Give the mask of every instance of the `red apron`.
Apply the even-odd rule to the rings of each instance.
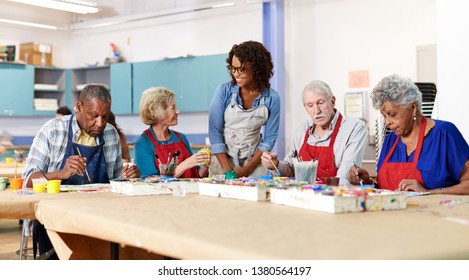
[[[423,117],[421,124],[418,140],[414,156],[413,162],[395,162],[389,163],[388,161],[395,149],[400,138],[398,137],[383,162],[377,175],[378,184],[380,189],[396,190],[400,182],[404,179],[414,179],[425,188],[424,183],[420,172],[417,168],[417,163],[421,152],[426,125],[426,119],[427,118]]]
[[[317,172],[317,181],[324,182],[326,177],[335,177],[337,173],[337,169],[334,162],[334,152],[333,148],[339,129],[342,119],[341,113],[339,116],[333,131],[330,141],[329,146],[324,146],[324,147],[309,145],[307,142],[309,135],[309,127],[306,131],[303,144],[299,152],[299,157],[304,161],[310,161],[314,159],[319,159],[318,167]]]
[[[162,145],[159,145],[158,142],[149,129],[146,129],[145,133],[153,143],[155,150],[155,165],[161,175],[159,168],[158,159],[159,158],[162,164],[168,164],[168,156],[170,153],[173,154],[178,151],[180,152],[178,158],[178,162],[181,162],[190,157],[191,155],[183,141],[178,132],[174,131],[180,142]],[[200,178],[197,168],[193,167],[185,171],[179,178]]]

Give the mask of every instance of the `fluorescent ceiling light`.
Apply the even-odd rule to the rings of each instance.
[[[64,0],[8,0],[14,2],[31,5],[48,8],[71,12],[74,13],[86,14],[91,13],[97,13],[99,10],[94,3],[84,1]]]
[[[161,11],[152,13],[148,13],[133,15],[93,21],[76,23],[71,25],[71,30],[81,30],[88,29],[111,26],[128,23],[137,22],[169,16],[172,16],[182,14],[207,10],[226,7],[235,6],[237,2],[219,2],[215,3],[210,3],[205,5],[189,7],[184,7],[166,10]]]
[[[65,28],[51,25],[41,24],[29,22],[14,20],[7,19],[3,18],[0,18],[0,22],[12,24],[27,26],[32,27],[47,29],[52,30],[65,30]]]

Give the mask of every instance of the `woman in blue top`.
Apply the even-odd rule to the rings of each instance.
[[[391,75],[383,79],[373,90],[371,96],[374,108],[380,110],[385,119],[385,125],[393,131],[386,138],[383,145],[377,167],[377,183],[379,188],[404,191],[430,192],[434,194],[469,194],[469,146],[454,124],[444,121],[428,119],[423,116],[421,111],[422,95],[417,86],[409,79],[400,77],[396,75]],[[365,183],[373,183],[365,169],[353,167],[349,173],[349,181],[354,184],[360,184],[360,179]]]
[[[179,132],[169,129],[169,127],[177,125],[179,112],[176,107],[176,103],[175,94],[166,88],[160,87],[156,87],[145,90],[142,95],[140,103],[140,114],[142,121],[150,127],[141,134],[135,143],[135,161],[140,170],[142,178],[161,174],[185,178],[197,178],[206,176],[208,172],[209,155],[203,151],[193,154],[188,141],[185,135]]]
[[[237,177],[249,176],[254,177],[265,175],[267,171],[261,163],[261,156],[263,151],[271,151],[277,139],[279,126],[280,100],[278,93],[270,88],[269,80],[273,73],[273,66],[271,54],[260,42],[248,41],[233,46],[226,60],[228,69],[233,79],[217,87],[211,103],[209,115],[209,134],[211,145],[211,151],[213,155],[211,172],[218,174],[223,174],[227,171],[235,170]],[[260,133],[264,126],[264,136]]]

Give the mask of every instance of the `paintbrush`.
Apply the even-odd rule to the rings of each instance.
[[[40,172],[42,174],[46,180],[49,180],[45,174],[41,169]]]
[[[162,166],[162,164],[161,160],[160,160],[158,155],[156,154],[155,153],[155,158],[156,158],[160,166],[161,164]]]
[[[281,177],[281,174],[277,167],[271,157],[270,159],[269,159],[271,163],[276,171],[279,177],[280,175]],[[267,151],[265,150],[263,151],[267,153]]]
[[[90,183],[91,183],[91,180],[88,172],[86,168],[86,165],[85,167],[85,172]],[[77,151],[80,157],[82,157],[81,153],[78,147],[77,146]]]

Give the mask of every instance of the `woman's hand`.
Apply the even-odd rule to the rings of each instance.
[[[349,177],[348,179],[351,184],[355,185],[368,184],[372,184],[373,182],[369,176],[368,172],[364,169],[354,165],[355,166],[352,166],[349,172]]]
[[[424,192],[429,191],[426,189],[415,180],[413,179],[405,179],[401,181],[398,186],[397,191],[407,191]]]
[[[199,153],[205,154],[206,158],[207,157],[209,158],[205,160],[203,164],[210,165],[211,159],[211,150],[207,148],[204,148],[200,150]]]
[[[130,163],[125,163],[121,172],[121,177],[124,178],[140,178],[140,171],[138,167],[134,164]]]
[[[206,165],[210,164],[210,151],[207,152],[206,150],[202,149],[195,154],[190,157],[192,157],[194,162],[194,166]]]

